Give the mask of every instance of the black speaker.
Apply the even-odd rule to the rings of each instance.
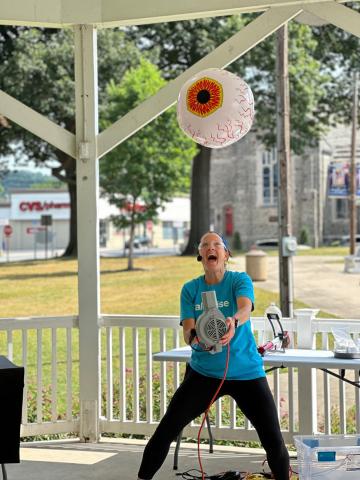
[[[16,366],[5,357],[0,356],[0,449],[0,464],[11,463],[20,463],[19,453],[20,445],[20,430],[22,410],[24,379],[24,368]]]

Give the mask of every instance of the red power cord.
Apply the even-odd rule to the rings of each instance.
[[[203,470],[201,459],[200,448],[200,438],[201,432],[207,416],[211,407],[215,400],[226,378],[227,373],[229,364],[230,348],[230,341],[227,346],[227,353],[225,369],[223,377],[218,387],[209,404],[209,405],[205,411],[198,433],[198,460],[201,473],[202,477],[202,480],[205,480],[205,474]]]

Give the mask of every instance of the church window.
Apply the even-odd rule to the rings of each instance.
[[[336,218],[337,220],[344,219],[348,218],[348,200],[344,198],[337,198],[336,201],[336,206],[335,210],[336,214]]]
[[[264,206],[273,206],[277,204],[278,188],[278,168],[276,151],[277,150],[273,149],[269,151],[264,151],[262,154],[262,200]]]

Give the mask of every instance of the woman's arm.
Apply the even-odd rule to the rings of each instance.
[[[235,323],[237,323],[237,326],[244,324],[249,318],[250,314],[252,310],[252,303],[250,299],[246,297],[237,297],[237,311],[232,317],[228,317],[226,320],[228,326],[228,330],[221,339],[220,342],[223,345],[227,345],[235,334]]]
[[[252,302],[249,298],[245,297],[238,297],[237,300],[237,308],[238,308],[237,312],[233,315],[232,319],[234,319],[234,324],[236,319],[238,323],[236,324],[241,325],[246,322],[249,318],[252,310]]]
[[[187,318],[189,319],[185,319],[182,321],[183,331],[183,336],[186,343],[186,344],[190,345],[190,341],[195,337],[192,334],[192,330],[196,329],[195,328],[195,319],[191,318]]]

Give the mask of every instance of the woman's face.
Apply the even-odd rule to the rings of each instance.
[[[202,258],[202,263],[205,271],[213,272],[225,269],[224,268],[225,262],[228,260],[229,254],[225,247],[224,243],[220,236],[215,233],[206,233],[202,238],[200,242],[199,249],[199,253]]]

